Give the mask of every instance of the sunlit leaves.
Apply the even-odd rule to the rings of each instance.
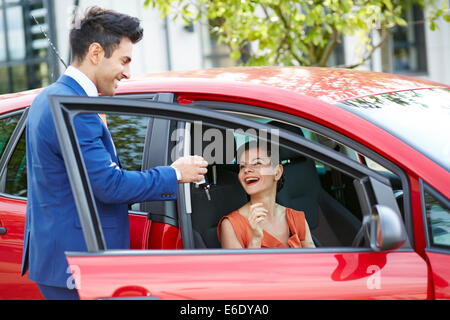
[[[251,65],[327,65],[330,53],[344,35],[356,35],[361,45],[359,49],[360,54],[374,49],[371,36],[374,31],[389,30],[396,26],[405,26],[407,23],[403,17],[406,8],[414,3],[426,7],[435,7],[436,0],[244,0],[146,0],[144,6],[158,8],[163,17],[171,12],[175,19],[181,17],[186,24],[194,22],[209,23],[211,31],[219,41],[226,44],[230,50],[230,57],[238,61],[244,53],[249,54],[247,45],[251,44],[251,56],[247,63]],[[436,20],[450,21],[447,1],[443,1],[442,7],[429,12],[428,18],[430,29],[436,29]]]

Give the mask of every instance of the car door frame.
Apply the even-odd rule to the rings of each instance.
[[[160,103],[154,103],[150,104],[143,101],[101,98],[50,96],[51,105],[64,158],[69,169],[69,178],[76,197],[78,211],[89,253],[82,253],[66,252],[67,257],[85,257],[125,255],[135,256],[150,255],[165,255],[164,251],[139,251],[127,250],[118,252],[106,251],[105,243],[98,245],[93,241],[101,242],[101,228],[95,206],[90,206],[79,202],[93,202],[90,188],[78,144],[73,129],[73,119],[78,113],[91,112],[103,112],[140,113],[147,116],[155,116],[185,122],[192,122],[199,119],[206,120],[206,124],[219,125],[225,128],[245,128],[268,129],[266,125],[199,107],[191,108],[172,104]],[[343,171],[358,179],[368,178],[364,182],[377,181],[379,186],[372,189],[391,187],[389,180],[383,176],[356,162],[338,153],[300,137],[286,131],[280,133],[280,143],[291,149]],[[319,248],[310,250],[327,253],[354,252],[374,252],[366,248]],[[233,254],[238,252],[223,249],[215,250],[193,250],[198,254]],[[282,249],[261,249],[254,252],[265,254],[267,250],[271,253],[286,252]],[[397,251],[414,252],[408,242],[403,248],[395,250]],[[192,254],[191,250],[184,250],[180,253],[174,252],[166,253],[170,255],[185,254]],[[183,195],[185,191],[179,185],[179,194]],[[83,104],[91,106],[87,109],[79,108]],[[290,249],[291,254],[303,249]],[[189,209],[185,206],[186,212],[180,214],[190,214]],[[365,189],[365,183],[361,183],[361,190]],[[78,182],[73,183],[72,179],[78,179]],[[251,254],[253,250],[244,252]],[[391,205],[396,206],[395,200]],[[177,206],[180,210],[180,202]],[[370,206],[366,207],[370,210]]]
[[[432,281],[433,294],[435,299],[450,299],[450,283],[444,279],[449,279],[450,273],[448,266],[450,262],[450,248],[442,246],[435,245],[431,243],[430,227],[431,227],[427,218],[427,213],[425,197],[425,192],[427,192],[442,204],[446,210],[450,210],[450,201],[440,193],[421,179],[419,179],[423,225],[426,246],[425,249],[425,253],[430,270]]]
[[[29,107],[24,107],[26,108],[17,109],[1,116],[10,116],[17,113],[21,113],[21,117],[20,117],[18,122],[12,133],[8,142],[0,159],[0,179],[2,182],[5,178],[7,166],[23,133],[24,133],[26,126],[26,122],[29,110]],[[22,197],[16,196],[0,191],[0,196],[4,197],[21,200],[26,200],[26,197]]]
[[[51,109],[64,159],[67,165],[69,178],[75,196],[75,201],[79,212],[89,212],[89,217],[79,216],[85,238],[88,251],[106,250],[105,244],[91,188],[73,126],[73,118],[79,113],[85,112],[100,113],[111,110],[111,106],[118,109],[117,113],[126,106],[122,113],[144,114],[181,121],[195,121],[199,119],[207,119],[217,126],[220,122],[224,128],[250,128],[262,130],[268,130],[266,125],[225,114],[218,114],[214,111],[201,107],[186,107],[168,103],[150,102],[122,99],[114,99],[99,97],[94,100],[85,97],[61,96],[49,96]],[[323,147],[303,138],[286,131],[281,130],[280,140],[285,139],[284,146],[325,164],[343,171],[354,178],[370,177],[390,187],[390,181],[383,176],[356,162],[332,150]],[[186,194],[185,186],[181,183],[178,187],[179,194]],[[88,105],[96,107],[88,109],[73,106]],[[149,104],[158,109],[157,113],[153,110],[146,108]],[[182,211],[181,215],[191,213]],[[371,208],[362,208],[367,211]],[[183,210],[183,206],[178,208]],[[190,239],[193,235],[188,235]],[[396,207],[395,203],[391,204]]]

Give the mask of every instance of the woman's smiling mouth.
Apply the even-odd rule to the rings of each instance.
[[[244,179],[245,183],[248,185],[252,185],[258,182],[260,179],[256,177],[248,177]]]

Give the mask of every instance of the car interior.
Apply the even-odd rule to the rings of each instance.
[[[283,165],[284,171],[284,187],[278,192],[276,201],[281,205],[305,212],[305,216],[309,225],[316,247],[334,247],[351,246],[354,239],[361,226],[361,211],[351,178],[334,169],[328,168],[307,157],[280,146],[280,161]],[[238,180],[239,167],[235,160],[226,164],[209,163],[207,178],[210,185],[210,201],[203,189],[191,184],[192,223],[195,243],[196,248],[221,248],[217,235],[217,225],[221,218],[244,205],[249,199]],[[288,130],[297,134],[303,135],[301,128],[278,122],[272,121],[270,124],[284,130]],[[233,150],[235,155],[238,148],[237,140],[235,135]],[[205,142],[201,138],[204,149],[209,142]],[[191,137],[198,139],[195,134],[192,130]],[[225,155],[226,150],[222,150]]]

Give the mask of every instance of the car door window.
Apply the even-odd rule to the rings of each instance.
[[[147,128],[148,118],[144,117],[130,116],[124,115],[108,114],[107,119],[107,126],[115,145],[116,150],[122,167],[127,170],[141,170],[142,166],[143,152]]]
[[[270,112],[264,110],[250,105],[240,105],[231,103],[227,103],[207,101],[198,101],[191,104],[194,106],[207,107],[216,110],[262,123],[282,127],[293,120],[297,129],[304,138],[318,145],[337,152],[351,160],[359,163],[379,174],[387,178],[394,191],[397,207],[400,212],[407,230],[409,237],[413,240],[413,232],[412,213],[409,181],[407,175],[402,169],[372,150],[349,138],[342,135],[331,129],[324,127],[305,119],[296,118],[289,115]],[[343,194],[339,190],[343,186],[334,185],[334,193],[339,194]],[[323,173],[325,169],[321,164],[316,162],[317,169]],[[334,181],[339,183],[339,179]]]
[[[235,133],[243,134],[245,139],[259,137],[259,132],[271,130],[279,131],[279,133],[271,133],[275,146],[279,146],[278,159],[286,168],[286,191],[283,198],[280,194],[278,200],[284,206],[305,212],[306,218],[311,225],[318,245],[328,247],[355,246],[355,237],[362,233],[362,226],[367,227],[367,218],[374,212],[370,209],[376,204],[390,208],[390,214],[397,218],[399,214],[392,191],[386,178],[333,150],[328,150],[307,140],[298,132],[292,132],[299,127],[289,128],[263,124],[236,116],[224,114],[202,108],[188,108],[183,106],[135,101],[116,100],[111,102],[111,110],[118,113],[115,107],[120,106],[126,114],[135,114],[179,121],[171,129],[170,139],[176,142],[172,150],[164,150],[172,162],[181,155],[196,154],[199,145],[201,154],[209,163],[208,179],[211,186],[209,194],[204,189],[193,184],[179,184],[176,206],[183,247],[189,249],[202,247],[201,242],[206,242],[202,248],[212,248],[205,239],[217,233],[217,218],[222,218],[215,210],[220,209],[224,215],[239,208],[239,201],[244,205],[249,198],[239,190],[239,184],[236,179],[237,160],[235,154],[236,147],[229,148],[228,138],[234,146],[238,137]],[[104,111],[108,113],[108,102],[102,98],[86,100],[79,97],[63,98],[55,98],[52,110],[55,121],[59,128],[58,135],[61,140],[66,163],[73,175],[72,187],[81,182],[84,190],[72,189],[80,206],[79,212],[80,220],[96,228],[89,229],[88,247],[94,251],[105,246],[98,236],[101,232],[100,225],[89,199],[92,199],[89,183],[84,170],[80,170],[77,160],[81,158],[73,141],[75,136],[65,114],[93,109],[89,104],[101,105]],[[354,206],[353,210],[339,202],[333,189],[335,174],[341,175],[341,180],[349,180],[348,189],[349,193],[357,196],[353,199],[343,196],[344,200]],[[197,132],[194,119],[205,122],[204,130]],[[400,239],[404,236],[403,230],[395,245],[403,245],[405,240]],[[319,176],[320,171],[325,169],[324,178]],[[372,236],[370,246],[376,245]],[[79,104],[68,102],[79,99]],[[220,146],[210,146],[221,141]],[[279,143],[275,141],[276,136],[281,139]],[[251,130],[259,131],[256,135]]]
[[[431,247],[450,248],[450,209],[448,200],[445,201],[444,197],[437,193],[435,190],[428,186],[425,186],[423,193],[423,198],[425,209],[428,239],[429,243]]]
[[[360,228],[364,214],[354,186],[354,178],[343,171],[312,158],[280,146],[279,153],[279,159],[284,171],[284,185],[277,195],[277,203],[296,210],[305,212],[305,216],[315,243],[317,247],[342,247],[354,245],[353,241]],[[247,135],[243,132],[238,130],[227,130],[217,127],[200,126],[194,123],[190,128],[191,144],[191,153],[203,156],[209,162],[207,178],[209,185],[208,196],[205,191],[193,184],[190,189],[192,212],[191,216],[194,240],[196,248],[220,248],[217,226],[222,217],[241,207],[248,202],[249,198],[243,189],[237,177],[239,169],[236,157],[236,150],[247,141],[254,139],[254,135]],[[283,125],[283,129],[295,133],[299,136],[303,136],[304,132],[299,127]]]
[[[26,197],[26,170],[25,147],[25,122],[27,111],[20,110],[12,113],[4,118],[0,119],[1,143],[1,156],[0,165],[1,169],[0,182],[0,192],[15,196]]]
[[[148,121],[148,117],[140,117],[128,115],[114,114],[105,115],[107,126],[113,140],[120,163],[121,167],[127,170],[142,170],[143,156]],[[130,204],[130,209],[133,211],[139,212],[141,207],[140,203]]]
[[[6,178],[4,186],[4,193],[15,196],[22,197],[27,197],[27,180],[26,157],[25,130],[21,135],[21,136],[7,165],[5,174]]]
[[[8,115],[0,119],[0,156],[3,155],[6,146],[9,141],[11,136],[19,121],[22,114],[21,112],[19,113],[13,113],[12,115]]]
[[[304,127],[299,127],[303,136],[307,139],[313,142],[334,150],[342,154],[350,159],[358,162],[364,165],[389,179],[395,195],[400,212],[405,220],[404,203],[407,199],[403,198],[405,193],[401,180],[399,176],[376,161],[367,156],[363,155],[352,148],[331,138]],[[334,193],[336,199],[345,205],[345,200],[342,195],[346,193],[346,185],[350,181],[344,181],[338,174],[331,172],[330,176],[334,176],[332,180],[334,184],[330,186]],[[319,163],[315,163],[319,172],[333,171],[332,169],[326,168]]]
[[[353,148],[343,143],[339,142],[334,139],[321,134],[313,130],[301,127],[304,137],[313,142],[334,150],[345,156],[366,166],[370,169],[387,178],[392,187],[398,208],[411,238],[413,238],[412,215],[410,204],[410,196],[409,187],[405,173],[398,166],[393,166],[390,162],[371,151],[369,152],[370,156],[361,152],[357,151]],[[345,181],[344,183],[332,186],[340,199],[343,191],[338,190],[345,190]],[[375,157],[379,160],[374,160]],[[387,168],[389,165],[390,169]]]

